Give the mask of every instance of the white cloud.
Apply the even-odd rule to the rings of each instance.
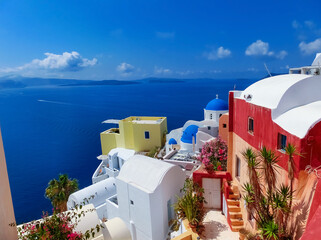
[[[209,52],[205,52],[204,55],[208,60],[213,60],[222,59],[230,56],[231,55],[231,51],[228,49],[226,49],[222,46],[217,49],[213,49],[213,50]]]
[[[127,76],[131,74],[135,71],[135,67],[132,65],[124,62],[120,64],[119,64],[116,69],[119,72],[123,75]]]
[[[315,53],[321,51],[321,38],[319,38],[311,42],[307,43],[303,41],[299,44],[299,47],[302,53],[306,55],[314,54]]]
[[[97,59],[95,57],[91,60],[81,57],[79,53],[75,51],[74,51],[70,53],[65,51],[62,55],[50,53],[44,53],[47,57],[41,60],[37,59],[34,59],[31,64],[32,65],[40,68],[56,70],[67,71],[76,71],[81,70],[81,69],[86,67],[95,65],[97,63]]]
[[[156,36],[159,38],[166,39],[171,39],[175,37],[175,32],[156,32]]]
[[[159,67],[155,66],[154,71],[155,74],[159,75],[163,75],[172,73],[172,71],[170,69],[166,68]]]
[[[257,41],[252,43],[252,44],[248,46],[245,52],[246,55],[249,56],[270,56],[274,55],[274,52],[270,51],[269,50],[269,43],[261,41],[262,40],[257,40]]]
[[[2,69],[1,72],[17,72],[27,70],[35,70],[40,69],[40,70],[63,71],[78,71],[84,68],[92,66],[97,63],[96,57],[91,60],[83,58],[78,52],[74,51],[70,53],[69,52],[65,52],[62,54],[45,53],[46,57],[43,59],[35,59],[31,61],[31,62],[19,67]]]
[[[245,55],[249,56],[262,57],[272,57],[280,59],[283,59],[287,54],[288,53],[284,50],[283,50],[278,53],[273,52],[275,51],[270,51],[269,48],[269,44],[268,42],[264,42],[261,40],[257,40],[257,41],[248,46],[245,52]]]
[[[306,41],[306,39],[317,38],[321,36],[321,28],[318,28],[317,24],[313,21],[312,20],[308,20],[304,21],[301,23],[295,20],[292,22],[292,26],[296,31],[297,36],[300,41]]]
[[[281,51],[275,56],[280,59],[283,59],[289,54],[284,50]]]

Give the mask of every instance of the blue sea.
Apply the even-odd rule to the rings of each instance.
[[[203,110],[207,103],[219,93],[219,97],[227,101],[228,97],[228,91],[235,89],[242,90],[254,82],[254,80],[218,80],[200,79],[198,80],[187,80],[183,82],[172,82],[152,83],[143,81],[139,84],[129,85],[85,86],[10,89],[0,90],[0,121],[15,213],[17,224],[40,218],[43,210],[51,212],[52,207],[49,200],[44,197],[45,189],[50,179],[57,177],[59,173],[66,173],[71,177],[79,180],[80,188],[90,185],[92,174],[100,162],[95,157],[101,154],[100,143],[100,133],[113,125],[100,123],[107,119],[121,119],[132,115],[141,116],[166,116],[168,120],[168,130],[181,127],[188,120],[203,120]]]

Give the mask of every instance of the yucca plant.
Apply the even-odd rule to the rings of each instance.
[[[253,186],[254,196],[255,201],[259,202],[262,194],[261,190],[260,179],[258,171],[260,163],[257,158],[257,156],[255,152],[250,148],[247,148],[242,154],[245,159],[247,163],[249,178],[250,184]]]
[[[292,182],[289,186],[282,184],[278,187],[276,182],[278,171],[278,158],[273,151],[264,147],[256,154],[251,148],[247,148],[242,154],[247,164],[248,169],[249,181],[242,186],[244,193],[242,197],[246,203],[248,209],[253,215],[258,227],[261,231],[261,235],[263,239],[271,239],[275,240],[280,239],[284,239],[285,236],[289,236],[289,231],[287,231],[287,221],[291,210],[293,187],[294,172],[295,170],[294,166],[293,155],[297,154],[294,146],[290,144],[286,147],[286,151],[289,156],[289,178]]]
[[[294,173],[296,169],[295,167],[294,160],[294,155],[300,155],[297,151],[295,146],[289,143],[285,148],[286,153],[288,156],[288,177],[290,180],[290,193],[291,197],[289,206],[291,209],[292,205],[293,187],[294,177]]]
[[[278,161],[278,158],[272,150],[269,150],[265,147],[263,147],[259,152],[259,154],[261,161],[264,173],[265,181],[267,183],[268,187],[268,192],[272,192],[274,190],[276,183],[276,174],[278,173],[277,169],[279,166],[277,165]]]
[[[263,237],[268,240],[276,240],[280,239],[279,236],[279,228],[277,224],[272,220],[268,221],[267,221],[261,229]]]

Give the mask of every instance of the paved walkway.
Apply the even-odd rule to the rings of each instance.
[[[205,227],[205,230],[202,235],[202,239],[207,240],[239,240],[239,233],[237,232],[232,232],[228,224],[225,216],[221,214],[221,210],[209,210],[206,214],[205,218],[203,222]]]

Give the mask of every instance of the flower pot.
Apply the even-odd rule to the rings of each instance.
[[[239,240],[244,240],[245,238],[245,234],[244,234],[240,232],[239,233]]]
[[[196,233],[197,226],[193,224],[189,223],[189,227],[190,226],[192,231]]]

